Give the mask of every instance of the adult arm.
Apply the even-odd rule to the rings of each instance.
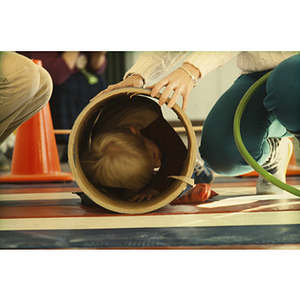
[[[156,52],[142,52],[138,57],[135,63],[125,74],[122,81],[116,84],[111,85],[105,90],[100,93],[101,94],[105,93],[118,88],[131,87],[142,87],[148,82],[154,79],[168,71],[171,67],[184,58],[187,54],[187,52],[169,51],[171,52],[163,51],[158,51]]]
[[[237,52],[209,52],[194,52],[186,58],[183,62],[182,68],[178,68],[162,79],[157,83],[153,85],[148,87],[148,88],[152,89],[151,94],[152,97],[155,97],[164,86],[165,88],[160,97],[159,104],[163,105],[167,100],[170,97],[170,101],[168,102],[168,106],[171,107],[175,104],[179,96],[182,95],[183,99],[182,107],[184,110],[187,108],[189,97],[190,92],[195,85],[194,81],[204,77],[207,74],[226,63],[239,53]],[[172,92],[173,93],[171,97],[170,96]],[[190,73],[191,75],[187,74]]]

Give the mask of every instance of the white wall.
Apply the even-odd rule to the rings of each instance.
[[[186,112],[188,116],[191,121],[198,120],[204,120],[210,110],[214,104],[223,93],[231,86],[234,81],[240,74],[240,70],[236,66],[236,59],[233,59],[225,65],[215,70],[203,78],[198,81],[198,85],[191,91],[189,98],[189,103]],[[134,63],[140,52],[127,52],[126,55],[126,70],[130,68]],[[177,118],[173,111],[164,105],[162,108],[165,118],[170,121],[176,120]],[[153,83],[157,82],[164,76],[161,76],[154,81],[149,83],[150,86]],[[182,64],[179,63],[171,69],[168,73],[177,68]],[[176,103],[181,105],[181,99]]]

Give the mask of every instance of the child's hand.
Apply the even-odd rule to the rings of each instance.
[[[159,192],[155,190],[148,188],[150,189],[146,189],[137,194],[133,197],[129,198],[128,201],[133,202],[138,201],[136,202],[140,202],[144,200],[148,200],[147,201],[151,199],[155,196],[159,194]]]

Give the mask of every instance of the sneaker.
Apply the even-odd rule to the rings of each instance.
[[[286,172],[293,150],[293,143],[289,138],[275,139],[272,138],[268,140],[270,143],[272,151],[270,158],[262,167],[272,174],[275,177],[285,183],[286,181]],[[256,194],[282,194],[283,190],[273,184],[260,175],[259,175],[257,180],[256,189]]]
[[[208,183],[208,184],[212,182],[214,178],[213,172],[209,169],[206,167],[205,167],[203,162],[199,160],[196,160],[196,162],[194,170],[194,176],[195,184],[200,183]]]

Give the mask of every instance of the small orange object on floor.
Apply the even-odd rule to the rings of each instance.
[[[172,201],[170,204],[174,205],[179,204],[199,204],[204,202],[210,198],[211,198],[218,195],[218,193],[217,193],[212,190],[210,185],[206,183],[202,184],[200,183],[198,184],[197,184],[192,188],[181,196]]]

